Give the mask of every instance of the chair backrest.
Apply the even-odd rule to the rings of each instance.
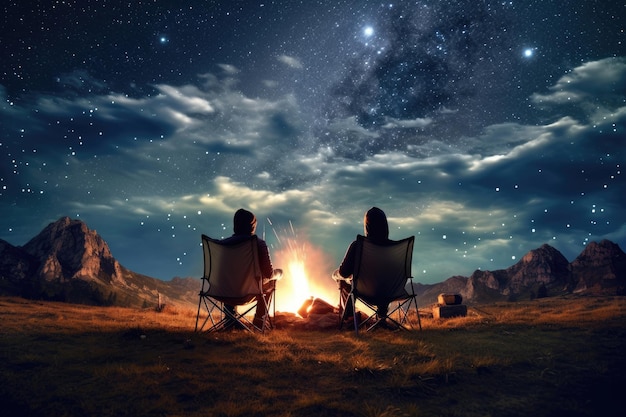
[[[207,279],[209,284],[208,295],[219,297],[236,298],[259,294],[261,290],[261,283],[262,277],[259,265],[257,236],[253,235],[248,239],[235,243],[225,243],[202,234],[204,258],[204,274],[203,278]]]
[[[406,289],[407,279],[411,277],[411,268],[414,240],[414,236],[397,241],[390,241],[385,244],[376,244],[362,235],[358,235],[353,279],[357,294],[373,299],[390,300],[402,297],[407,295]]]

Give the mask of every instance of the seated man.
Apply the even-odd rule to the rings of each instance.
[[[257,221],[254,214],[244,209],[238,209],[234,216],[234,234],[227,238],[221,240],[221,242],[228,243],[237,243],[246,239],[255,234],[256,230]],[[270,280],[275,274],[279,274],[281,270],[274,270],[272,264],[266,242],[257,236],[258,247],[259,263],[263,279],[263,290],[264,294],[271,293],[274,289],[276,280]],[[258,327],[263,327],[263,318],[267,313],[264,300],[260,300],[260,295],[257,300],[257,306],[253,324]],[[229,305],[225,305],[225,309],[234,312],[235,306]],[[232,325],[235,323],[230,323],[227,327]]]

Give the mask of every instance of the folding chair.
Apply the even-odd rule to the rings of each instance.
[[[204,273],[202,279],[202,286],[199,296],[199,303],[195,331],[201,331],[209,323],[208,332],[217,331],[233,326],[251,331],[256,330],[262,332],[273,327],[271,320],[269,307],[273,304],[272,316],[275,312],[273,301],[276,283],[282,276],[282,270],[276,269],[273,276],[270,280],[272,284],[270,289],[263,292],[263,281],[259,264],[257,236],[253,235],[248,239],[235,243],[226,244],[202,234],[202,239],[204,258]],[[248,314],[257,307],[258,302],[265,302],[265,314],[262,324],[258,325],[249,319]],[[225,306],[235,306],[234,311]],[[219,314],[217,318],[214,314],[215,309]],[[238,305],[242,311],[237,310]]]
[[[375,243],[361,235],[357,235],[354,272],[351,278],[351,291],[348,298],[352,303],[355,333],[362,327],[369,331],[375,328],[388,319],[401,329],[408,330],[406,325],[410,324],[408,320],[411,307],[414,306],[420,331],[422,327],[415,294],[412,282],[411,267],[414,242],[414,236],[397,241],[391,241],[383,245]],[[367,319],[359,321],[359,316],[356,312],[356,303],[357,299],[374,312]],[[372,320],[377,316],[376,305],[390,304],[387,314],[376,321]],[[347,318],[346,307],[340,298],[340,329]],[[411,287],[408,293],[406,288],[407,284]],[[397,312],[397,318],[392,317]]]

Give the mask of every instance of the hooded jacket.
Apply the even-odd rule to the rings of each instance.
[[[240,209],[236,211],[233,220],[233,228],[234,234],[231,236],[222,240],[223,243],[237,243],[249,238],[256,233],[257,220],[254,214],[244,209]],[[258,248],[259,264],[263,278],[268,278],[272,277],[274,271],[266,242],[257,236]]]
[[[388,237],[389,235],[389,230],[387,218],[384,212],[379,207],[372,207],[364,214],[364,229],[365,237],[378,244],[384,244],[390,241]],[[339,268],[340,275],[345,278],[352,276],[354,269],[356,246],[356,239],[350,245]]]

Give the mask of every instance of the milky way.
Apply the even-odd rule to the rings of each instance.
[[[491,2],[489,1],[375,1],[176,2],[5,2],[0,40],[0,239],[22,246],[51,221],[65,215],[83,220],[109,243],[112,253],[125,267],[163,279],[201,274],[200,232],[218,238],[232,234],[232,213],[241,206],[257,213],[260,231],[275,252],[281,249],[280,234],[293,226],[299,237],[326,252],[331,270],[361,227],[363,212],[377,205],[389,215],[392,239],[416,235],[413,272],[419,282],[430,283],[482,269],[500,269],[515,263],[529,250],[548,242],[571,260],[590,242],[607,238],[626,247],[623,176],[626,118],[625,6],[615,2],[571,1]]]

